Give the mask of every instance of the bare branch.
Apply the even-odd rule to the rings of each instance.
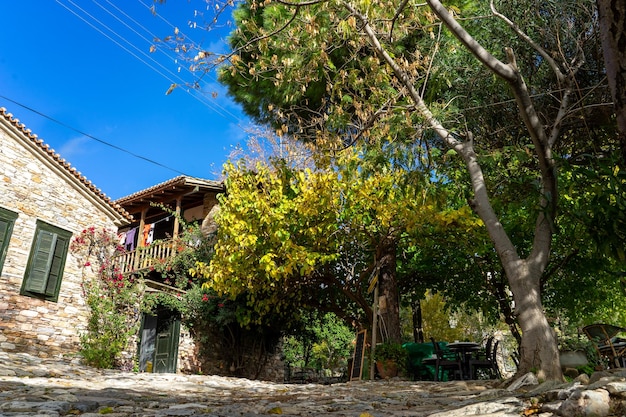
[[[253,39],[249,41],[244,45],[240,47],[236,48],[236,50],[232,53],[226,56],[228,57],[232,56],[252,44],[268,38],[270,38],[283,31],[295,20],[299,13],[301,7],[296,7],[293,16],[282,26],[278,29],[263,36],[258,37]],[[288,3],[289,5],[298,6],[300,5]]]
[[[502,62],[492,55],[469,34],[449,13],[439,0],[426,0],[430,7],[457,38],[465,45],[468,50],[472,54],[495,74],[512,83],[517,77],[516,71],[508,65]]]
[[[490,3],[491,9],[493,14],[497,17],[504,21],[512,30],[541,55],[548,64],[552,69],[560,82],[563,82],[565,77],[555,60],[542,48],[535,42],[526,34],[513,22],[505,16],[497,11],[494,4],[493,0],[491,0]]]
[[[299,2],[295,3],[282,0],[271,0],[273,1],[279,4],[280,4],[291,7],[298,7],[309,6],[317,4],[322,3],[325,1],[323,0],[315,0]]]
[[[438,52],[441,38],[442,29],[442,25],[439,25],[437,37],[437,42],[435,43],[435,47],[430,60],[429,63],[422,89],[421,96],[423,98],[428,82],[429,76],[430,76],[434,59]]]
[[[389,34],[389,42],[393,42],[393,32],[395,23],[399,16],[405,8],[408,3],[409,0],[403,0],[399,6],[398,7],[394,16],[391,21],[390,29]]]

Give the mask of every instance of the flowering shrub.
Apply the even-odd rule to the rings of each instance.
[[[142,294],[141,285],[135,278],[121,274],[119,268],[113,263],[115,256],[121,254],[124,250],[119,244],[115,233],[105,228],[88,227],[74,238],[70,245],[70,250],[77,260],[82,271],[82,289],[86,304],[90,308],[86,332],[80,335],[81,345],[81,354],[89,365],[101,368],[118,368],[131,369],[132,361],[123,359],[121,355],[128,347],[132,337],[137,334],[140,316],[139,310]]]

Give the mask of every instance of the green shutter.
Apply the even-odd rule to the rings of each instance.
[[[72,233],[41,221],[37,221],[37,227],[22,287],[21,294],[32,296],[41,296],[47,300],[52,301],[57,301],[67,254]]]
[[[8,239],[7,233],[9,228],[9,221],[0,218],[0,247],[4,247],[4,244]]]
[[[10,238],[9,229],[11,223],[4,219],[0,218],[0,271],[2,268],[3,264],[6,254],[8,246],[9,236]]]
[[[56,247],[57,235],[46,230],[39,230],[36,240],[36,244],[32,254],[32,259],[30,265],[30,270],[27,276],[26,283],[26,291],[42,294],[46,294],[48,275],[52,265]]]
[[[53,296],[57,293],[64,267],[65,259],[69,243],[69,239],[57,235],[56,243],[53,254],[50,267],[49,269],[48,280],[45,292],[46,296]]]
[[[1,272],[8,249],[10,238],[12,233],[13,225],[15,220],[18,216],[17,214],[0,208],[0,270]]]

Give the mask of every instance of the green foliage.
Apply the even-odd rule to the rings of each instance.
[[[475,341],[480,342],[486,334],[493,334],[495,329],[494,322],[486,319],[478,312],[474,312],[470,309],[462,306],[453,312],[441,294],[428,291],[421,303],[424,333],[426,340],[428,340],[432,337],[439,341],[451,341],[460,340]]]
[[[314,313],[302,315],[302,326],[292,330],[284,340],[283,347],[283,352],[286,362],[293,366],[303,368],[312,368],[320,370],[326,369],[336,372],[346,368],[348,359],[352,354],[354,335],[353,330],[347,326],[334,314],[328,313],[321,316]]]
[[[124,250],[117,244],[117,237],[112,231],[90,227],[74,238],[69,248],[77,259],[82,270],[82,289],[89,312],[86,332],[80,335],[81,345],[81,353],[88,364],[95,367],[104,368],[119,367],[128,370],[132,369],[132,359],[121,358],[121,353],[129,348],[130,339],[137,333],[139,324],[139,309],[142,293],[140,282],[129,276],[122,275],[114,262],[114,258]]]
[[[221,334],[240,326],[245,327],[249,324],[249,318],[254,317],[245,295],[220,294],[205,285],[204,279],[191,272],[198,263],[210,263],[214,255],[215,236],[211,235],[207,237],[203,236],[199,224],[189,224],[179,217],[179,221],[182,226],[182,232],[178,238],[179,245],[175,255],[156,263],[154,269],[167,285],[180,289],[180,292],[158,292],[145,294],[142,305],[142,311],[152,312],[158,306],[165,306],[181,314],[181,322],[194,333],[195,337],[205,341],[212,336],[208,334],[208,328]]]
[[[237,324],[237,309],[246,307],[245,303],[238,302],[225,296],[220,296],[210,289],[205,288],[201,285],[193,285],[182,298],[182,302],[185,307],[182,311],[182,322],[191,329],[207,326],[215,326],[224,327]]]
[[[586,365],[575,368],[578,370],[579,374],[585,374],[589,376],[593,375],[594,371],[595,373],[595,368],[591,365]]]
[[[620,253],[622,249],[620,226],[623,216],[618,213],[624,197],[624,177],[617,165],[608,159],[601,162],[590,156],[581,160],[586,162],[579,164],[563,163],[560,171],[561,195],[561,214],[558,219],[559,229],[555,235],[553,259],[544,276],[544,304],[550,315],[579,328],[594,322],[606,322],[626,325],[626,302],[623,279],[623,264]]]
[[[559,322],[555,329],[558,338],[560,351],[581,351],[585,353],[590,367],[594,367],[598,365],[605,365],[599,355],[592,341],[582,332],[581,327],[577,326],[576,322],[571,322],[567,319],[559,321]]]
[[[579,161],[580,165],[568,165],[567,175],[564,179],[564,203],[569,215],[581,223],[597,248],[600,254],[613,258],[622,263],[626,262],[626,253],[624,249],[626,217],[626,170],[620,167],[620,159],[598,159],[589,156]]]
[[[380,362],[393,361],[398,367],[399,371],[404,371],[407,369],[408,361],[408,351],[402,347],[402,344],[393,342],[384,342],[386,343],[377,344],[374,350],[374,361]]]
[[[183,318],[183,322],[185,325],[185,317],[190,317],[194,314],[193,309],[199,306],[195,301],[195,294],[192,289],[202,285],[203,280],[193,276],[189,271],[199,261],[209,262],[213,254],[214,236],[204,237],[201,231],[200,224],[186,222],[182,217],[178,216],[181,232],[177,238],[175,255],[163,259],[153,260],[153,270],[146,274],[158,274],[159,278],[163,283],[181,291],[159,292],[145,293],[142,302],[142,312],[153,312],[159,306],[165,306],[171,310],[180,312]],[[170,214],[177,215],[165,207],[161,208]],[[191,291],[191,295],[187,297],[185,293]]]
[[[578,213],[600,220],[584,234],[576,227],[577,219],[557,219],[558,187],[552,176],[560,166],[552,165],[552,157],[576,161],[585,153],[600,158],[615,151],[614,122],[602,108],[609,101],[603,85],[604,71],[597,33],[595,2],[591,0],[566,0],[557,2],[497,1],[492,4],[512,21],[511,25],[488,10],[488,2],[454,1],[445,4],[479,42],[502,61],[512,65],[511,56],[504,57],[504,47],[510,47],[515,57],[515,68],[528,84],[518,89],[532,92],[528,103],[511,99],[510,90],[447,31],[441,31],[431,6],[407,2],[401,11],[387,3],[355,3],[321,2],[298,4],[250,1],[236,3],[235,28],[230,39],[233,52],[219,76],[248,114],[269,125],[282,135],[315,142],[325,149],[362,142],[416,142],[428,157],[426,166],[442,187],[452,182],[464,182],[457,190],[459,200],[470,200],[474,207],[494,207],[494,217],[483,215],[491,228],[491,239],[483,233],[466,233],[453,226],[453,233],[440,237],[432,229],[400,249],[405,288],[416,298],[429,286],[465,306],[482,309],[491,318],[498,317],[498,304],[507,320],[513,320],[509,290],[498,256],[502,256],[512,276],[518,274],[512,264],[522,264],[525,257],[540,253],[539,261],[552,259],[543,277],[528,277],[537,287],[532,291],[546,290],[545,305],[554,312],[564,311],[563,303],[584,305],[588,314],[608,309],[608,301],[594,311],[594,303],[610,292],[613,266],[603,267],[600,258],[580,269],[590,257],[583,238],[593,236],[597,245],[623,260],[621,179],[610,183],[611,192],[603,193],[605,174],[595,178],[601,207],[595,214],[593,205],[580,204],[585,199],[576,197]],[[443,123],[450,135],[461,140],[465,149],[473,148],[463,162],[473,166],[473,189],[488,192],[489,197],[476,202],[467,182],[467,171],[442,147],[442,141],[427,128],[432,114]],[[358,17],[365,16],[382,47],[393,60],[394,69],[384,61]],[[273,253],[262,259],[271,271],[291,262]],[[533,106],[543,128],[529,129],[529,120],[535,119],[535,113],[519,115]],[[576,180],[567,185],[583,193],[594,183]],[[581,293],[593,286],[594,268],[603,281],[587,295]],[[297,279],[316,269],[321,263],[311,260]],[[363,222],[375,217],[372,212],[359,207]],[[551,240],[562,226],[564,232],[551,248]],[[284,231],[276,237],[294,237],[293,231]],[[525,323],[526,330],[537,329],[537,323]],[[277,286],[271,276],[263,282],[269,286]],[[523,290],[515,289],[517,300],[524,298]],[[569,86],[576,93],[564,101]],[[533,45],[512,26],[535,41]],[[253,239],[265,240],[266,236],[254,235]],[[495,249],[493,242],[507,242]],[[545,141],[536,139],[546,133]],[[407,232],[408,240],[416,237]],[[411,280],[421,283],[412,287]]]

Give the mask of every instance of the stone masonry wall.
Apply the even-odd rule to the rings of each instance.
[[[93,203],[88,200],[88,190],[72,183],[46,164],[0,128],[0,207],[19,214],[14,226],[3,268],[0,274],[0,351],[23,352],[43,357],[77,353],[79,345],[79,334],[84,330],[86,322],[86,310],[81,291],[81,270],[71,252],[67,258],[57,303],[20,295],[20,291],[38,219],[71,232],[75,235],[90,226],[101,227],[116,230],[112,221]]]
[[[202,335],[195,335],[199,340],[194,340],[193,332],[185,330],[181,333],[181,341],[179,353],[179,372],[187,374],[196,374],[213,375],[248,378],[282,383],[285,379],[285,364],[283,360],[282,344],[278,343],[273,352],[259,351],[258,340],[249,340],[239,341],[236,348],[230,348],[223,345],[225,341],[218,331],[212,331],[204,328]],[[234,351],[237,357],[231,358]]]

